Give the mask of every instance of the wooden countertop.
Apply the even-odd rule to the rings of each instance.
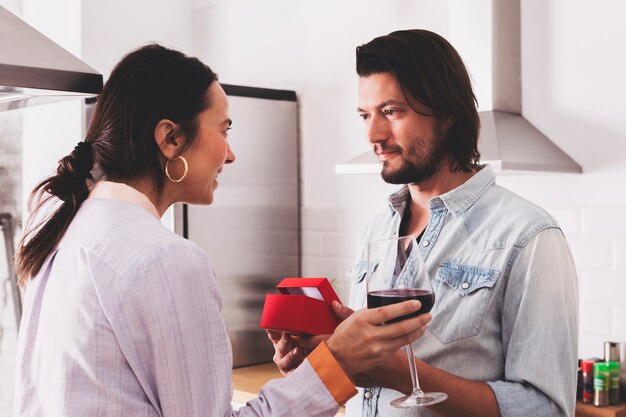
[[[234,369],[232,379],[235,391],[234,390],[233,400],[244,404],[252,399],[256,398],[262,386],[270,379],[283,378],[273,362],[264,364]],[[626,417],[626,403],[613,406],[603,407],[595,407],[592,405],[577,402],[575,415],[578,417]],[[344,417],[343,407],[335,417]]]
[[[234,369],[232,378],[234,389],[233,400],[241,403],[245,403],[250,400],[258,396],[259,391],[265,383],[271,379],[282,378],[282,376],[274,363],[269,363],[265,364],[257,365],[247,367],[243,367]],[[343,406],[335,417],[341,417],[345,416]]]
[[[576,406],[575,417],[626,417],[626,403],[623,403],[611,406],[601,407],[596,407],[591,404],[585,404],[577,400]]]

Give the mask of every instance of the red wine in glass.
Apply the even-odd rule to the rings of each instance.
[[[365,282],[368,308],[376,308],[409,300],[418,300],[422,303],[420,310],[407,315],[395,318],[383,324],[389,324],[430,312],[435,302],[429,275],[420,253],[420,249],[415,236],[402,236],[404,237],[378,240],[368,242],[367,251],[367,272]],[[428,406],[439,403],[447,399],[447,394],[440,392],[424,392],[420,387],[413,349],[413,344],[407,344],[406,349],[408,362],[413,388],[413,392],[409,395],[400,397],[390,402],[391,407],[408,408]],[[392,289],[390,282],[409,284]],[[389,279],[391,275],[395,278]]]
[[[393,289],[388,289],[371,291],[367,295],[367,304],[368,308],[376,308],[398,303],[409,300],[419,300],[421,303],[421,308],[413,313],[390,320],[388,323],[394,323],[406,319],[418,316],[418,315],[430,312],[435,302],[435,298],[432,291],[422,289],[404,288],[395,288]]]

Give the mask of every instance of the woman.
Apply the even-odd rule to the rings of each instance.
[[[221,300],[210,260],[200,247],[166,230],[158,219],[172,203],[211,204],[222,167],[236,160],[226,139],[230,124],[227,98],[212,70],[196,59],[154,44],[128,54],[116,67],[101,94],[86,139],[60,161],[56,175],[45,180],[32,192],[36,202],[27,231],[20,245],[16,266],[21,283],[27,287],[19,337],[15,416],[272,416],[331,415],[355,392],[350,376],[379,364],[402,345],[423,335],[428,316],[386,326],[375,325],[419,308],[419,303],[409,302],[377,310],[357,312],[344,321],[331,338],[312,353],[289,377],[266,384],[259,398],[237,412],[231,410],[231,348],[220,314]],[[54,213],[35,227],[33,219],[40,219],[50,203]]]

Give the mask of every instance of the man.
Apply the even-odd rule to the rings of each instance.
[[[425,30],[394,31],[357,48],[357,72],[359,76],[359,114],[364,121],[367,136],[382,164],[382,177],[386,182],[406,185],[389,197],[389,204],[366,229],[351,276],[350,308],[365,308],[366,242],[405,235],[418,235],[421,253],[431,278],[436,300],[426,335],[414,343],[415,360],[422,390],[448,393],[446,402],[421,409],[419,415],[464,416],[574,416],[578,327],[578,300],[575,268],[565,239],[555,220],[547,212],[496,184],[494,172],[489,166],[478,165],[479,118],[469,76],[460,56],[444,38]],[[419,413],[414,409],[394,409],[388,404],[402,393],[412,392],[408,363],[404,351],[400,351],[382,366],[354,378],[358,386],[367,387],[348,403],[347,416],[410,416]],[[278,353],[275,359],[282,371],[288,371],[301,360],[302,350],[291,350],[290,338],[271,335]],[[337,314],[346,317],[350,312],[337,308]]]

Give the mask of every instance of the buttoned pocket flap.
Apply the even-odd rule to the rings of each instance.
[[[465,296],[481,288],[492,288],[497,280],[499,275],[499,271],[487,268],[451,263],[444,263],[439,268],[437,272],[437,278],[444,282],[449,286],[457,291],[460,295]]]

